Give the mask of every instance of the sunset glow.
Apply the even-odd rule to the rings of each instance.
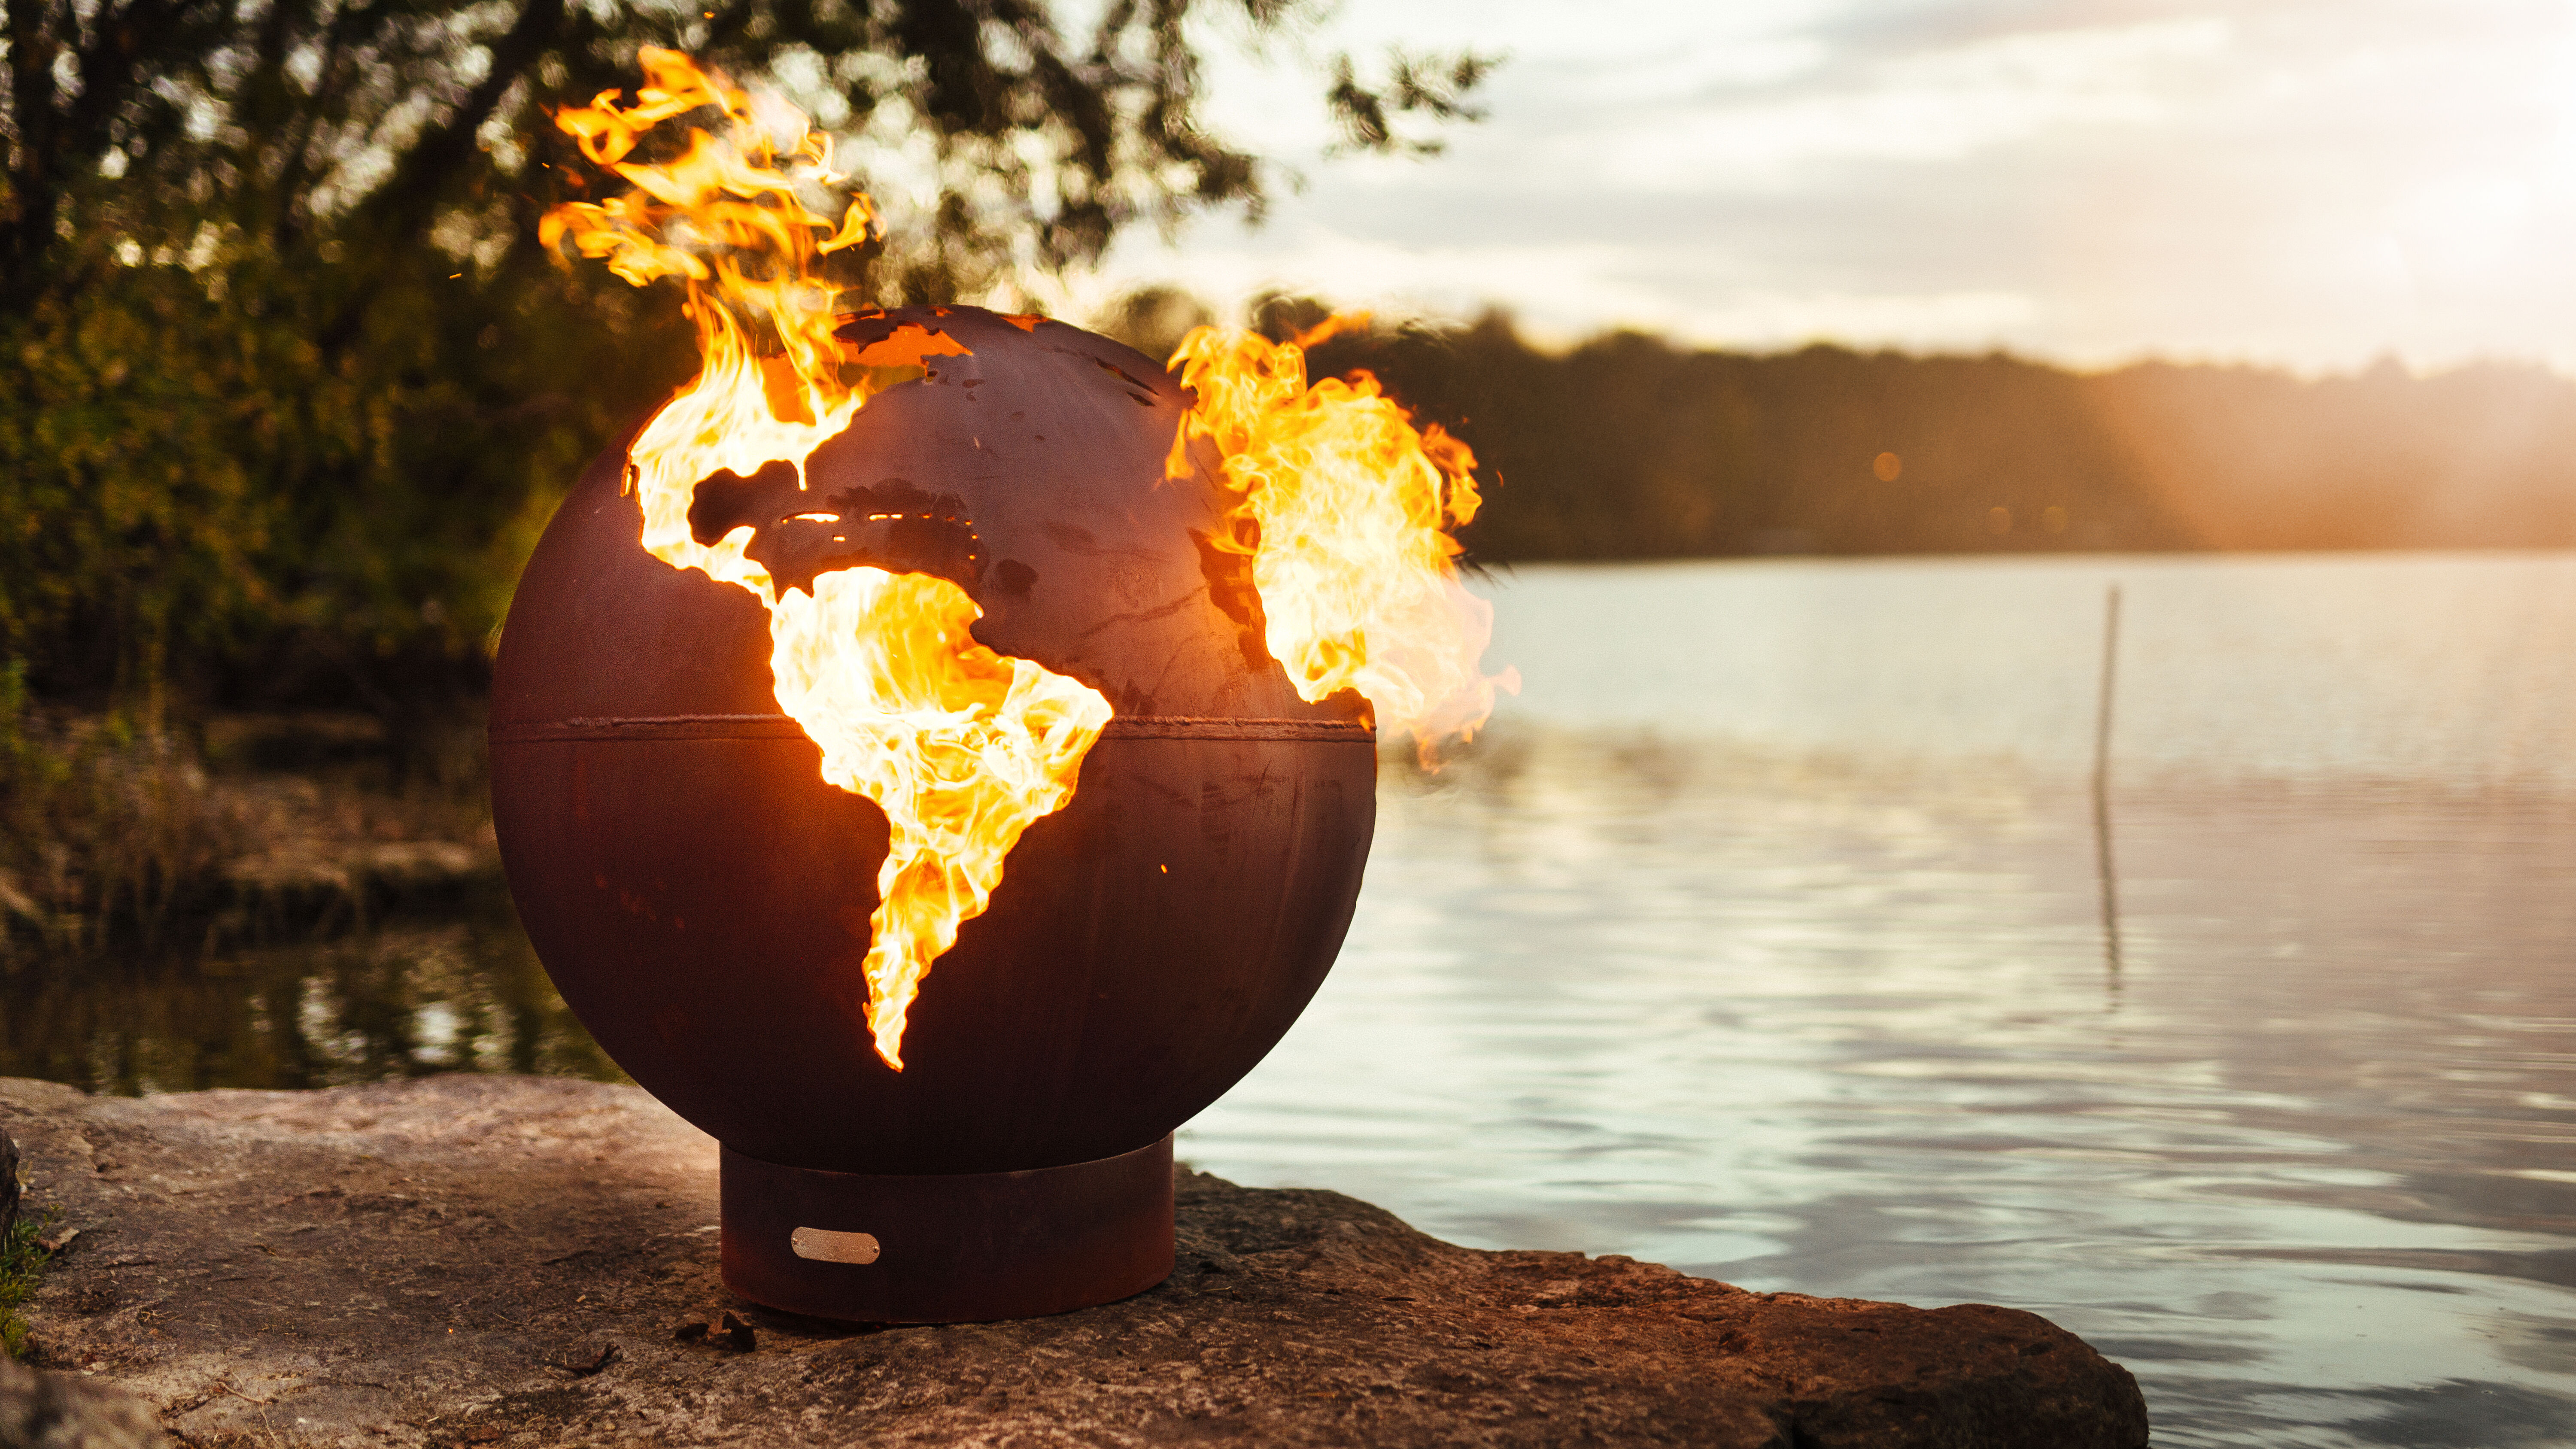
[[[1103,287],[1170,279],[1221,303],[1267,288],[1407,302],[1449,316],[1500,303],[1550,341],[1630,325],[1703,345],[1769,349],[1824,339],[1864,347],[2014,351],[2090,365],[2152,354],[2353,370],[2386,353],[2423,368],[2477,356],[2540,359],[2575,369],[2576,257],[2576,13],[2563,4],[2263,1],[2025,7],[1970,0],[1901,7],[1829,2],[1729,10],[1671,4],[1623,7],[1615,25],[1563,6],[1439,0],[1390,12],[1346,11],[1326,38],[1365,54],[1390,40],[1472,42],[1507,57],[1490,84],[1488,121],[1454,130],[1436,160],[1336,160],[1257,232],[1211,220],[1168,247],[1142,234],[1123,246]],[[1320,155],[1333,137],[1292,71],[1229,58],[1221,68],[1216,119],[1234,131],[1279,138],[1295,116],[1311,117],[1298,141]]]

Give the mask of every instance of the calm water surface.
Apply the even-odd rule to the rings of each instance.
[[[1634,1253],[1761,1289],[2036,1308],[2137,1371],[2162,1445],[2576,1445],[2576,555],[2468,558],[1705,565],[1526,572],[1499,585],[1497,654],[1534,681],[1515,718],[1437,780],[1388,780],[1378,848],[1349,947],[1321,997],[1272,1059],[1182,1135],[1195,1162],[1246,1181],[1339,1186],[1464,1242]],[[2119,940],[2106,934],[2089,776],[2108,581],[2124,598],[2111,799]]]
[[[1186,1157],[1241,1181],[1344,1189],[1461,1242],[1632,1253],[1765,1290],[2032,1307],[2082,1334],[2140,1375],[2161,1445],[2551,1447],[2576,1437],[2576,554],[2462,556],[1744,563],[1532,570],[1498,581],[1495,654],[1530,681],[1488,740],[1432,779],[1389,765],[1377,847],[1346,953],[1314,1007],[1262,1068],[1181,1134]],[[604,1073],[497,902],[479,919],[176,967],[115,967],[1,983],[0,1068],[124,1090],[329,1082],[450,1068]],[[2123,594],[2110,799],[2118,934],[2107,933],[2090,780],[2108,584]]]

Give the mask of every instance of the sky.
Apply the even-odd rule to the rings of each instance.
[[[1614,327],[1636,327],[1697,345],[1772,351],[1817,340],[1919,351],[2003,349],[2084,367],[2153,356],[2347,371],[2389,355],[2422,372],[2477,358],[2542,361],[2576,373],[2576,0],[2091,0],[1782,0],[1710,4],[1504,0],[1349,1],[1313,32],[1249,56],[1213,32],[1207,120],[1303,177],[1256,230],[1229,214],[1197,220],[1175,238],[1133,234],[1065,299],[1070,310],[1148,282],[1176,282],[1228,311],[1269,287],[1397,311],[1463,318],[1500,305],[1539,341],[1562,344]],[[1335,156],[1314,59],[1347,49],[1367,61],[1391,43],[1501,54],[1479,124],[1448,129],[1446,152],[1430,159]]]

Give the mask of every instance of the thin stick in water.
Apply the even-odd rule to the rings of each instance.
[[[2107,968],[2115,974],[2121,969],[2121,943],[2108,788],[2121,592],[2116,581],[2108,587],[2102,653],[2092,789],[2097,864]]]

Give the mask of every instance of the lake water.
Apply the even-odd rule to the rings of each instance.
[[[1181,1134],[1184,1157],[1243,1182],[1340,1188],[1460,1242],[1630,1253],[1764,1290],[2030,1307],[2078,1331],[2141,1377],[2161,1446],[2576,1446],[2576,554],[1769,563],[1530,569],[1495,581],[1496,649],[1528,681],[1486,740],[1428,779],[1389,759],[1378,841],[1348,948],[1315,1005],[1270,1060]],[[443,1068],[612,1072],[567,1019],[498,902],[480,918],[202,962],[26,977],[0,997],[0,1069],[116,1089],[313,1084]],[[2108,927],[2091,781],[2109,585],[2122,596],[2108,797],[2117,936]]]
[[[1742,563],[1526,570],[1496,583],[1496,651],[1530,681],[1486,743],[1430,781],[1390,776],[1368,885],[1344,957],[1314,1007],[1261,1069],[1181,1135],[1185,1156],[1243,1181],[1340,1187],[1461,1242],[1629,1253],[1761,1289],[2033,1308],[2078,1331],[2140,1376],[2160,1445],[2576,1445],[2576,554],[2255,559]],[[2109,799],[2118,939],[2107,930],[2091,783],[2109,585],[2122,591]]]

